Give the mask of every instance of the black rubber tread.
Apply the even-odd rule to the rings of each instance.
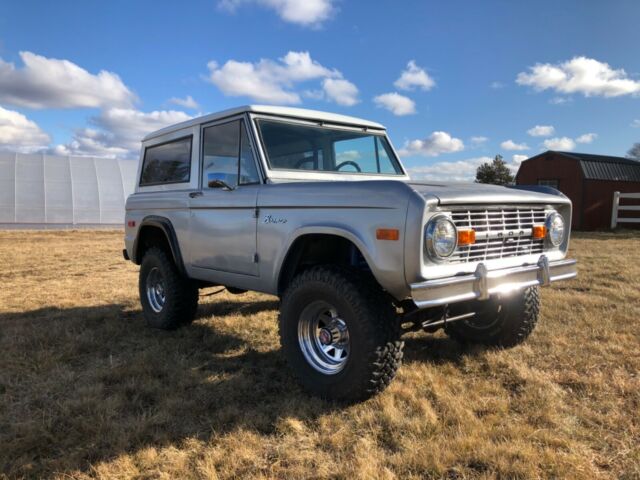
[[[513,347],[525,341],[533,331],[538,321],[540,306],[540,295],[538,287],[529,287],[521,292],[505,299],[501,304],[502,308],[498,314],[498,321],[492,328],[485,330],[474,329],[465,321],[454,322],[447,326],[446,331],[453,338],[463,343],[472,343],[505,348]]]
[[[197,311],[199,295],[199,291],[196,283],[180,274],[174,263],[163,249],[152,247],[145,252],[141,265],[139,276],[139,293],[145,319],[149,327],[168,330],[175,329],[183,325],[190,324],[193,320]],[[148,303],[145,286],[146,276],[153,266],[160,268],[165,280],[166,302],[161,312],[155,313]]]
[[[351,270],[335,266],[314,266],[297,275],[291,282],[282,296],[279,320],[279,332],[283,352],[293,372],[305,390],[326,399],[344,402],[355,402],[364,400],[382,391],[390,384],[402,362],[404,342],[400,340],[399,324],[391,299],[373,281]],[[297,329],[300,312],[309,302],[316,299],[325,299],[336,307],[349,328],[351,343],[351,353],[347,364],[342,371],[334,375],[322,374],[311,367],[302,354],[297,337]]]

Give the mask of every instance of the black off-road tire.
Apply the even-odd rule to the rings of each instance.
[[[394,377],[402,362],[404,342],[400,341],[398,320],[391,299],[372,281],[350,270],[333,266],[316,266],[302,272],[293,279],[282,297],[279,320],[279,330],[282,350],[292,371],[305,390],[312,394],[325,399],[350,403],[364,400],[384,390]],[[309,363],[302,352],[298,335],[298,324],[303,310],[314,301],[324,301],[334,306],[349,330],[350,351],[343,369],[331,375],[320,372]]]
[[[192,322],[197,311],[199,292],[197,285],[191,280],[181,275],[174,263],[162,249],[153,246],[145,252],[141,265],[139,275],[139,293],[144,317],[149,327],[168,330],[174,329]],[[165,302],[159,312],[154,311],[148,299],[146,282],[149,274],[154,268],[158,269],[162,276],[164,282]]]
[[[476,302],[476,306],[485,303],[483,310],[475,319],[457,321],[447,325],[446,330],[451,337],[463,343],[479,344],[507,348],[515,346],[525,341],[533,331],[538,320],[540,305],[539,287],[530,287],[520,292],[499,300],[493,298],[484,302]]]

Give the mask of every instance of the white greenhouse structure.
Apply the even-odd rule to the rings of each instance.
[[[137,169],[137,161],[106,158],[59,156],[0,152],[0,226],[7,228],[36,227],[45,228],[58,227],[113,225],[122,225],[124,221],[124,207],[127,196],[133,191]]]

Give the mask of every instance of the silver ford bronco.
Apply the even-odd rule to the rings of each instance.
[[[547,187],[511,188],[470,184],[444,184],[411,182],[381,124],[325,112],[267,106],[246,106],[201,117],[157,131],[144,138],[136,189],[126,202],[125,258],[140,265],[139,291],[145,319],[152,328],[173,329],[192,321],[196,313],[200,288],[222,286],[235,295],[251,290],[276,295],[280,298],[279,328],[282,351],[303,388],[326,399],[360,401],[384,389],[396,374],[403,355],[402,333],[419,330],[434,332],[440,328],[459,341],[504,347],[519,344],[531,333],[538,319],[540,301],[538,287],[576,276],[576,261],[567,259],[572,204],[563,194]]]

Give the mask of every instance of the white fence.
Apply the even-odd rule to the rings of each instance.
[[[640,199],[640,193],[625,193],[615,192],[614,191],[611,223],[611,228],[615,229],[619,223],[640,223],[640,205],[620,205],[620,200],[627,199]],[[619,217],[619,211],[628,211],[639,212],[637,217],[629,217],[623,218]]]

